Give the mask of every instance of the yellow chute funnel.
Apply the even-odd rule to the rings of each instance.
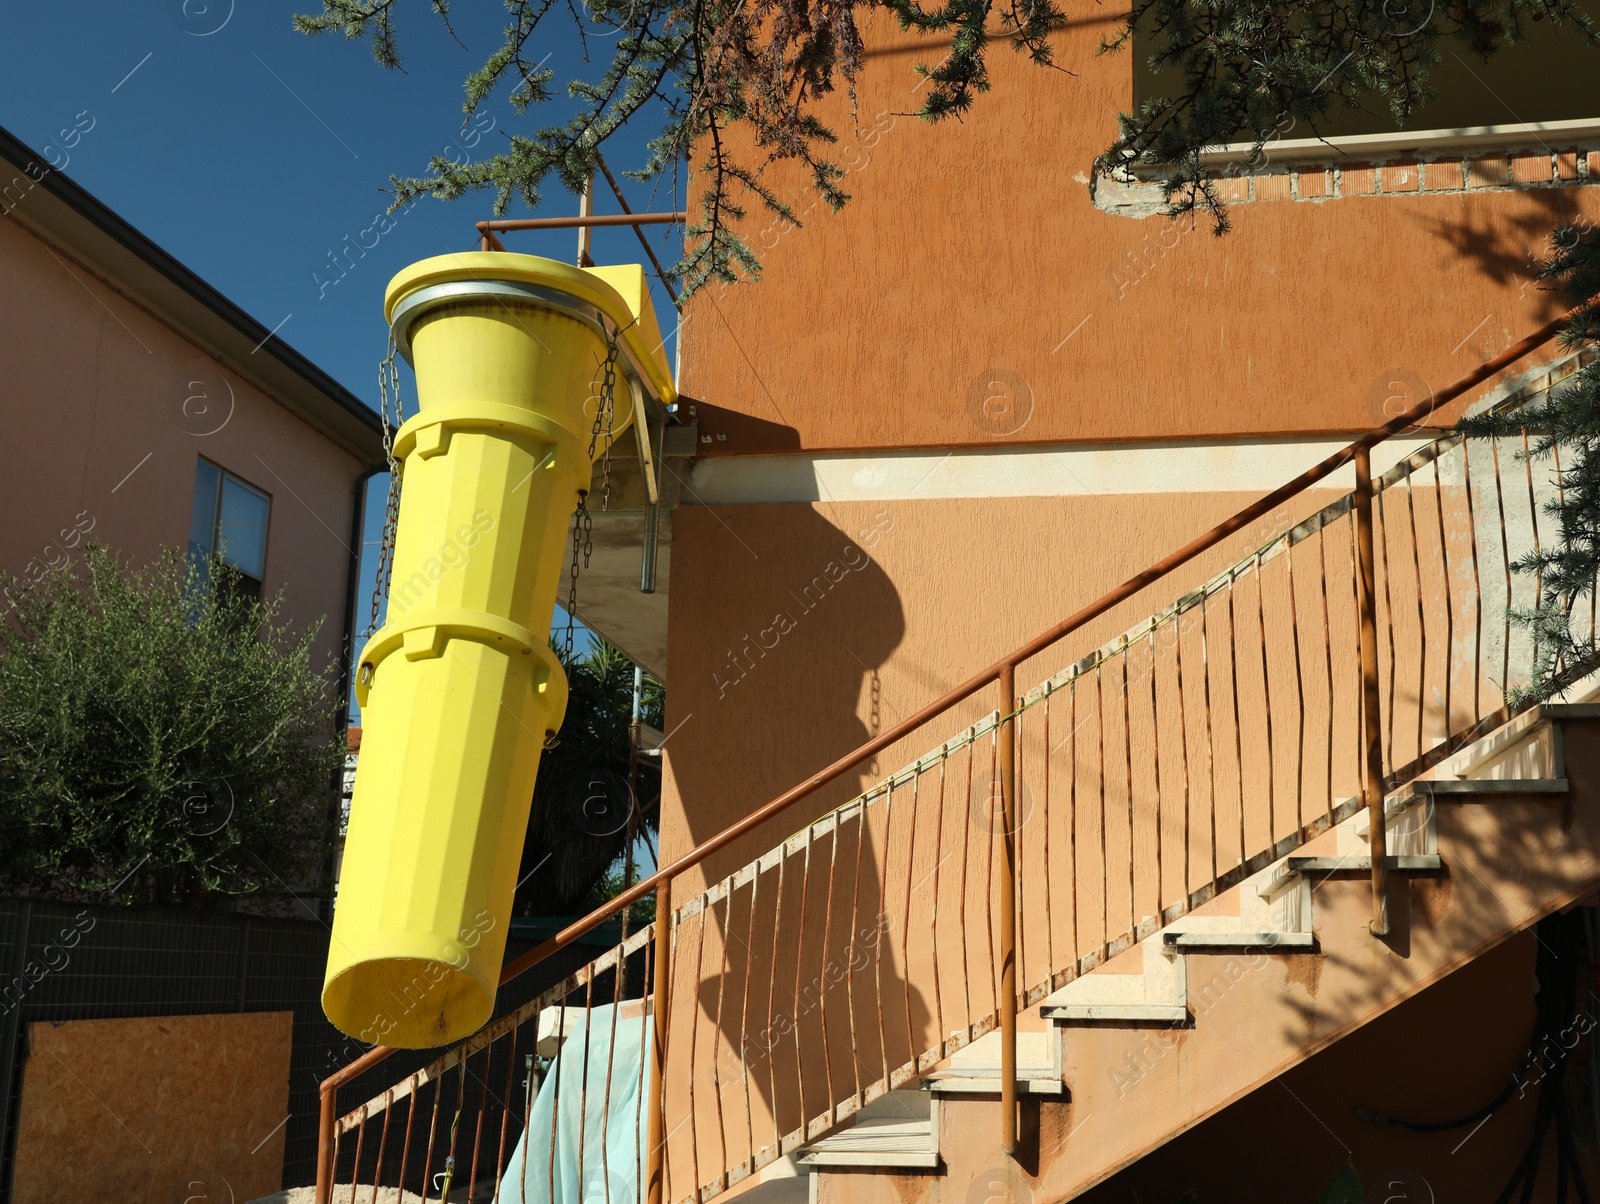
[[[611,335],[616,336],[613,437],[635,418],[633,379],[664,403],[674,397],[642,270],[636,266],[585,270],[533,256],[471,252],[424,260],[391,280],[384,304],[398,347],[415,368],[419,410],[394,437],[404,474],[387,619],[360,655],[356,680],[363,732],[322,1003],[333,1025],[365,1041],[418,1049],[450,1043],[478,1029],[491,1017],[539,757],[545,738],[560,728],[568,694],[565,676],[547,641],[571,516],[606,440],[592,439]]]

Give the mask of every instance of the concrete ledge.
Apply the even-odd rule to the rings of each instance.
[[[965,1075],[945,1072],[937,1076],[930,1076],[923,1080],[926,1087],[936,1095],[1000,1095],[1001,1081],[997,1073],[988,1075],[978,1074]],[[1065,1082],[1059,1077],[1047,1077],[1048,1071],[1035,1072],[1042,1077],[1030,1077],[1025,1067],[1015,1083],[1019,1094],[1065,1098],[1067,1094]]]
[[[1420,796],[1460,800],[1476,796],[1530,794],[1566,794],[1570,788],[1568,780],[1563,778],[1424,780],[1414,783]]]
[[[1167,947],[1193,951],[1254,949],[1264,952],[1305,953],[1315,950],[1314,933],[1279,932],[1215,932],[1197,931],[1164,934]]]
[[[1192,1020],[1185,1005],[1175,1004],[1129,1003],[1125,1004],[1062,1004],[1041,1006],[1039,1014],[1044,1018],[1058,1023],[1077,1024],[1115,1024],[1134,1025],[1153,1024],[1167,1026],[1187,1025]]]

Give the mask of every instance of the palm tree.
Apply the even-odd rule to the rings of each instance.
[[[630,833],[644,835],[657,830],[660,793],[659,762],[641,757],[630,792],[630,742],[634,665],[622,652],[597,636],[585,656],[570,656],[556,648],[569,678],[569,701],[563,725],[553,746],[542,755],[514,902],[515,915],[577,915],[623,889],[622,875],[611,870],[625,854]],[[640,717],[648,726],[660,728],[664,713],[664,687],[645,676]]]

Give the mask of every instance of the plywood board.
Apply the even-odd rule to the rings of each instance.
[[[37,1023],[29,1025],[13,1184],[14,1204],[39,1204],[61,1200],[117,1200],[121,1204],[233,1204],[273,1192],[281,1186],[293,1013],[278,1012]]]

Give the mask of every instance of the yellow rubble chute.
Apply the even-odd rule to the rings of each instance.
[[[443,256],[416,263],[391,280],[384,305],[398,348],[414,366],[420,410],[395,435],[403,482],[387,620],[362,651],[356,679],[363,734],[322,1001],[327,1016],[339,1030],[366,1041],[416,1049],[450,1043],[480,1028],[491,1016],[540,751],[562,720],[567,694],[565,675],[547,643],[569,521],[605,440],[593,438],[612,338],[615,342],[612,434],[635,419],[635,383],[666,404],[675,397],[641,267],[580,269],[540,257],[484,252]]]

